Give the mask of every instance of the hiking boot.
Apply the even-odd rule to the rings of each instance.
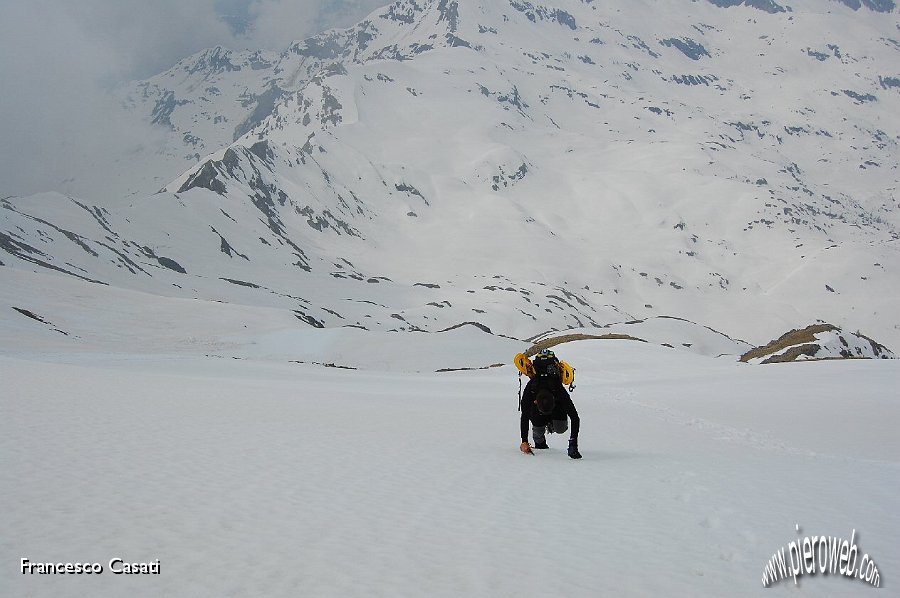
[[[541,441],[539,442],[535,442],[533,449],[548,449],[549,447],[546,442],[547,441]]]

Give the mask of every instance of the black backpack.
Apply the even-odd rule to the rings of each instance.
[[[560,379],[560,367],[559,360],[551,353],[548,354],[540,353],[533,359],[533,365],[536,373],[536,377],[541,378],[551,378]]]

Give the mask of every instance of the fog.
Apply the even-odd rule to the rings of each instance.
[[[110,95],[115,86],[162,72],[183,58],[209,47],[283,49],[293,40],[308,37],[329,28],[350,26],[389,0],[107,0],[0,0],[0,140],[0,197],[55,191],[80,195],[111,193],[101,182],[110,169],[140,167],[123,159],[139,149],[164,143],[162,131],[123,112]]]

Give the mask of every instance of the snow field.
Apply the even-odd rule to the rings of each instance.
[[[557,354],[579,367],[574,399],[582,417],[581,462],[565,457],[565,438],[549,436],[550,449],[530,458],[518,452],[517,384],[514,367],[472,372],[413,374],[349,371],[274,362],[177,356],[75,355],[68,357],[0,358],[2,395],[2,559],[12,569],[24,556],[34,561],[162,560],[160,576],[7,576],[4,593],[20,596],[143,595],[487,596],[700,595],[747,595],[758,591],[763,566],[775,550],[795,539],[798,522],[805,534],[856,535],[858,544],[877,564],[887,585],[896,557],[898,469],[896,362],[829,362],[775,366],[748,366],[629,341],[584,341],[557,347]],[[800,584],[819,595],[844,596],[866,587],[845,579],[806,577]],[[780,582],[773,591],[787,592],[794,582]]]

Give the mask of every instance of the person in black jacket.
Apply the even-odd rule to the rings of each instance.
[[[520,429],[522,442],[519,449],[525,454],[534,454],[531,446],[528,442],[528,428],[531,423],[535,449],[548,449],[545,432],[563,434],[568,428],[568,420],[571,420],[571,431],[568,449],[569,458],[578,459],[582,457],[578,450],[578,436],[580,425],[580,418],[570,396],[558,376],[536,376],[529,381],[524,390],[521,401]]]

